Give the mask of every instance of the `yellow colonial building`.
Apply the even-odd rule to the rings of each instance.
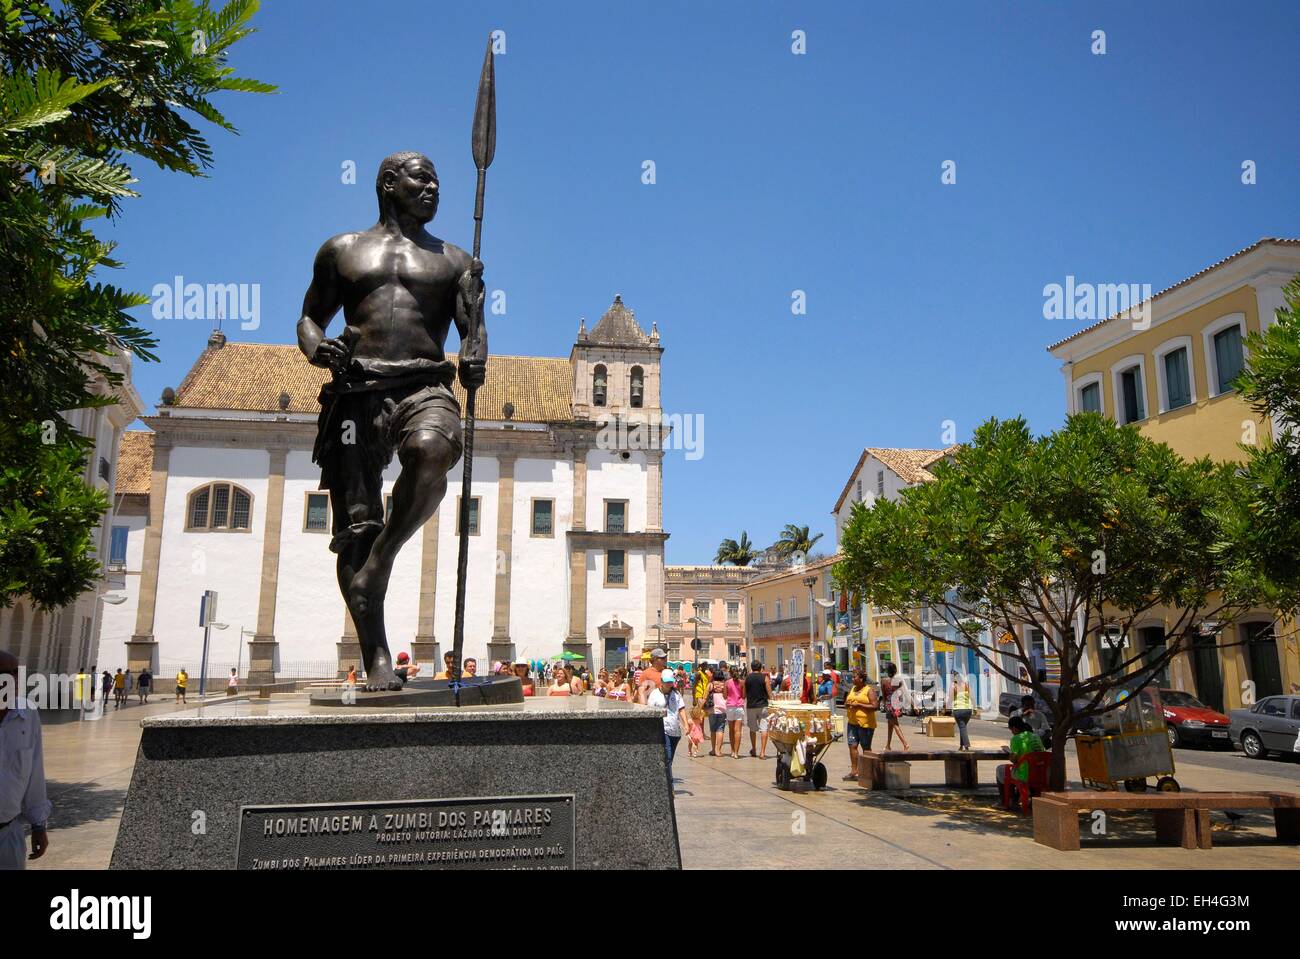
[[[832,568],[840,558],[839,554],[802,564],[764,572],[749,581],[742,589],[745,599],[746,651],[751,659],[756,659],[777,671],[787,671],[795,649],[803,648],[806,667],[817,671],[834,659],[828,627],[833,593]]]
[[[1275,425],[1251,410],[1232,385],[1248,356],[1245,338],[1274,322],[1274,312],[1284,304],[1283,288],[1300,270],[1300,239],[1263,239],[1151,296],[1138,309],[1111,316],[1047,347],[1060,360],[1067,411],[1097,411],[1123,424],[1133,423],[1148,438],[1165,443],[1186,459],[1208,456],[1221,462],[1242,459],[1241,447],[1270,439]],[[1246,701],[1287,691],[1300,692],[1300,655],[1295,624],[1276,624],[1274,612],[1260,608],[1219,631],[1210,623],[1191,651],[1176,657],[1165,680],[1218,709],[1238,708]],[[1156,611],[1122,642],[1139,644],[1127,654],[1161,646],[1171,611]],[[1126,651],[1092,648],[1088,655],[1104,659]]]

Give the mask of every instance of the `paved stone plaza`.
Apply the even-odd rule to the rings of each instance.
[[[1214,813],[1214,850],[1187,850],[1157,846],[1148,816],[1112,815],[1107,836],[1091,836],[1085,824],[1081,851],[1059,853],[1033,842],[1030,819],[998,810],[991,763],[981,763],[981,788],[972,792],[944,788],[942,763],[919,763],[912,766],[913,790],[896,794],[868,792],[840,778],[849,770],[845,745],[833,744],[825,759],[831,778],[825,791],[778,790],[773,781],[775,749],[764,763],[749,757],[747,733],[741,759],[689,756],[683,744],[674,763],[676,808],[683,864],[688,869],[735,868],[1026,868],[1145,869],[1168,868],[1294,868],[1300,864],[1300,850],[1274,843],[1271,816],[1252,811],[1233,824],[1221,813]],[[32,868],[104,868],[108,865],[140,738],[139,719],[183,709],[161,696],[153,704],[112,710],[96,722],[73,717],[46,717],[45,754],[52,813],[50,852]],[[1252,761],[1237,753],[1210,753],[1183,749],[1175,752],[1178,779],[1186,790],[1300,790],[1300,762],[1295,758]],[[1001,746],[1007,737],[1000,723],[972,722],[972,741],[975,748]],[[907,720],[904,729],[914,749],[955,749],[955,739],[928,739]]]

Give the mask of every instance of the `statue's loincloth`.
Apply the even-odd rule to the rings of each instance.
[[[382,527],[384,512],[380,495],[382,473],[409,434],[429,430],[446,437],[460,456],[464,446],[460,407],[450,388],[456,370],[452,362],[421,359],[398,361],[353,359],[344,374],[323,385],[319,395],[320,411],[312,460],[323,470],[319,487],[343,496],[355,520],[359,497],[370,507],[367,519],[343,529],[342,516],[336,518],[335,552],[343,536],[360,534],[360,527]]]

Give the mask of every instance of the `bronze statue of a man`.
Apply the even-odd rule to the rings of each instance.
[[[459,248],[433,236],[424,229],[438,209],[439,182],[432,161],[418,152],[401,152],[382,160],[376,182],[380,220],[368,230],[336,235],[319,248],[297,328],[299,347],[313,365],[330,368],[334,377],[320,390],[321,409],[313,458],[322,468],[321,488],[329,491],[333,513],[332,551],[336,552],[338,583],[356,627],[367,676],[366,689],[401,689],[385,636],[384,599],[393,563],[400,548],[435,512],[447,489],[446,475],[462,454],[461,409],[450,388],[457,367],[463,387],[479,387],[484,381],[488,342],[482,320],[482,263]],[[391,515],[385,520],[381,475],[396,451],[402,468],[393,490]],[[462,342],[456,367],[443,354],[449,327],[454,320]],[[339,337],[325,338],[325,329],[341,306],[346,326]]]

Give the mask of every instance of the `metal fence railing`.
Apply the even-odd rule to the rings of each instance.
[[[275,674],[277,680],[318,679],[331,679],[336,677],[338,668],[335,660],[303,660],[276,663]],[[200,663],[196,661],[160,661],[155,676],[170,678],[175,676],[183,667],[191,679],[196,681],[200,673]],[[224,682],[228,679],[231,669],[236,667],[235,662],[226,660],[208,660],[207,675],[209,683],[216,681]],[[245,659],[238,664],[238,674],[241,679],[247,677],[250,663]]]

